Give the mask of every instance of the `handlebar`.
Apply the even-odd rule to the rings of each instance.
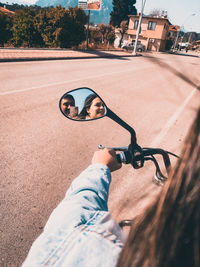
[[[130,147],[106,147],[106,148],[111,149],[115,150],[116,152],[119,151],[121,153],[117,154],[117,158],[120,163],[129,164],[130,164],[136,169],[140,168],[144,166],[144,162],[147,161],[151,160],[154,164],[156,168],[156,172],[154,176],[154,180],[157,184],[161,185],[168,179],[162,173],[160,169],[159,165],[154,155],[161,155],[162,157],[167,174],[169,174],[171,164],[170,160],[169,155],[171,155],[178,158],[178,156],[172,153],[162,149],[158,148],[142,148],[138,146],[138,147],[133,149],[129,146]],[[99,149],[104,149],[105,147],[101,145],[99,145]]]

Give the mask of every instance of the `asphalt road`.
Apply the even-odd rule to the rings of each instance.
[[[183,142],[200,101],[199,93],[200,79],[199,81],[200,65],[199,58],[189,56],[158,54],[150,54],[142,57],[111,59],[82,59],[68,61],[26,62],[0,63],[0,105],[1,115],[0,138],[1,172],[0,183],[0,266],[20,266],[24,259],[33,241],[41,232],[51,212],[64,196],[66,190],[74,178],[89,165],[93,154],[99,143],[108,146],[123,146],[129,144],[130,137],[128,132],[108,118],[86,123],[67,120],[60,112],[58,106],[59,99],[65,91],[84,86],[89,87],[96,91],[104,100],[109,107],[136,130],[138,142],[143,147],[160,147],[176,153],[180,153]],[[109,209],[116,220],[133,217],[142,211],[144,205],[159,188],[151,182],[154,170],[151,164],[147,164],[143,169],[135,170],[130,166],[125,166],[113,174],[113,180],[110,190]]]

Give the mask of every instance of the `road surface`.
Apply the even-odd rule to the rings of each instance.
[[[200,101],[199,94],[199,82],[200,65],[199,58],[188,56],[161,54],[148,54],[142,57],[110,59],[82,59],[68,61],[26,62],[0,63],[0,102],[1,116],[0,139],[1,143],[0,212],[1,219],[0,234],[0,266],[20,266],[24,259],[33,241],[41,232],[50,214],[63,197],[72,180],[84,169],[90,164],[93,153],[99,144],[107,146],[121,146],[128,145],[130,140],[129,133],[108,118],[86,123],[80,123],[67,120],[60,112],[58,106],[59,99],[66,91],[83,86],[89,87],[96,91],[104,100],[107,106],[133,127],[136,131],[139,144],[144,147],[152,146],[164,148],[176,153],[180,153],[183,142]],[[109,209],[116,220],[133,217],[140,213],[152,195],[143,198],[148,193],[153,193],[159,190],[151,181],[155,169],[148,163],[143,169],[135,170],[130,166],[124,166],[112,175],[113,181],[110,190]]]

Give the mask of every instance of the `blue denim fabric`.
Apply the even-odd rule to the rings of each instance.
[[[22,266],[24,267],[39,266],[54,266],[61,267],[72,266],[76,267],[93,266],[111,267],[116,266],[121,249],[125,240],[125,236],[118,224],[113,220],[108,211],[107,203],[109,187],[111,180],[111,175],[109,169],[105,166],[101,164],[93,164],[80,174],[72,183],[63,200],[52,213],[45,227],[43,232],[36,240],[33,244],[25,261]]]

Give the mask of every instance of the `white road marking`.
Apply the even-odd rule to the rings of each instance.
[[[154,147],[158,145],[167,133],[171,127],[175,122],[179,116],[180,114],[184,109],[197,90],[195,89],[194,88],[182,104],[170,118],[161,131],[153,141],[150,146],[150,147]]]
[[[167,133],[168,131],[173,125],[176,119],[177,119],[188,103],[197,91],[197,89],[193,89],[191,92],[181,105],[176,111],[170,118],[166,124],[165,124],[160,132],[153,141],[149,147],[154,147],[158,145],[162,140]],[[133,179],[129,179],[133,174],[133,169],[131,168],[127,173],[125,177],[124,176],[121,184],[121,185],[117,187],[114,191],[110,192],[110,195],[112,199],[112,203],[110,205],[110,209],[112,209],[117,205],[118,205],[118,196],[121,195],[121,196],[126,195],[128,190],[131,188],[133,181]],[[117,201],[113,201],[116,199]],[[123,186],[122,184],[123,182]]]
[[[107,73],[99,74],[95,75],[85,78],[75,79],[62,82],[60,82],[48,84],[43,85],[39,86],[32,87],[23,89],[8,91],[4,92],[0,92],[0,96],[8,95],[12,94],[25,92],[29,91],[43,88],[48,87],[56,86],[60,85],[64,84],[63,85],[74,82],[81,81],[82,79],[82,81],[90,79],[94,79],[101,77],[108,76],[121,73],[127,73],[127,71],[125,68],[123,71],[119,71]],[[130,69],[129,67],[129,71],[133,71]]]
[[[55,86],[68,83],[71,82],[77,81],[82,79],[75,79],[77,80],[72,80],[64,82],[60,82],[56,83],[47,84],[39,86],[32,87],[24,89],[16,90],[8,91],[0,93],[1,96],[6,95],[12,94],[25,92],[37,89],[45,88],[46,87]]]

